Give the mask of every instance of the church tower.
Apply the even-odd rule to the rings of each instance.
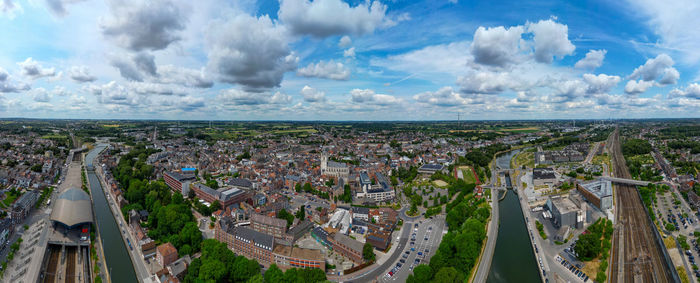
[[[325,173],[327,169],[328,157],[328,153],[324,151],[322,151],[321,156],[321,174],[323,174]]]

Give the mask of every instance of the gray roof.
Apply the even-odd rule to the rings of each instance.
[[[549,168],[533,168],[533,179],[553,179],[555,178],[555,174],[553,169]]]
[[[229,179],[228,184],[232,186],[251,188],[252,188],[253,185],[252,182],[246,179],[238,178],[231,178],[233,179]]]
[[[265,225],[272,226],[281,227],[286,229],[287,221],[283,219],[277,218],[255,213],[256,214],[252,214],[250,218],[251,222],[260,223]]]
[[[369,214],[369,211],[370,209],[366,207],[351,207],[351,211],[356,214]]]
[[[343,234],[339,233],[335,233],[334,238],[335,241],[344,245],[357,252],[362,253],[364,244]]]
[[[329,167],[346,168],[348,167],[346,163],[337,162],[329,160],[328,162],[327,160],[327,166]]]
[[[60,194],[55,203],[51,213],[50,220],[61,223],[69,227],[84,223],[93,223],[93,214],[91,201],[89,195],[83,191],[77,188],[70,188]]]
[[[422,170],[426,170],[435,171],[441,170],[445,167],[443,165],[439,164],[424,164],[418,169]]]
[[[241,240],[248,242],[252,241],[256,243],[254,244],[257,246],[271,251],[274,247],[274,237],[271,235],[263,233],[244,227],[240,226],[235,228],[235,237]]]
[[[195,180],[195,176],[193,175],[185,175],[175,172],[166,172],[165,174],[169,175],[169,176],[178,181],[181,182],[189,180]]]
[[[212,196],[217,199],[220,199],[220,192],[216,190],[212,189],[212,188],[200,183],[198,183],[194,185],[196,188],[204,193]]]
[[[585,183],[581,183],[581,186],[587,191],[593,194],[599,198],[601,198],[612,195],[612,186],[611,181],[607,180],[600,179]]]

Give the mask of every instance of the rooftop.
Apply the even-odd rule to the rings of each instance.
[[[601,198],[612,195],[612,186],[611,181],[602,179],[598,179],[593,181],[585,183],[580,184],[585,190],[593,194],[599,198]]]
[[[553,179],[555,178],[555,174],[553,169],[551,168],[533,168],[533,179]]]
[[[573,202],[570,198],[566,197],[559,197],[557,198],[550,198],[554,206],[559,210],[561,214],[566,214],[566,213],[578,211],[579,209],[578,205]]]
[[[93,219],[92,203],[89,196],[83,191],[77,188],[69,188],[59,195],[54,205],[51,213],[50,220],[59,222],[69,227],[72,227],[84,223],[92,223]]]

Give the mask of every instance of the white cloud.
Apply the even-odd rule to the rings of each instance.
[[[601,66],[603,63],[607,50],[602,49],[600,50],[590,50],[585,56],[585,57],[580,60],[575,64],[575,68],[580,69],[584,69],[593,70]]]
[[[473,54],[475,62],[481,64],[502,67],[514,61],[520,49],[521,36],[525,30],[522,26],[514,26],[506,29],[502,26],[488,28],[478,27],[474,35],[471,47],[471,53]]]
[[[379,105],[384,106],[396,104],[402,101],[400,99],[390,95],[382,94],[377,94],[374,90],[368,89],[354,89],[350,91],[350,93],[352,102],[373,105]]]
[[[326,61],[322,60],[315,64],[311,63],[306,67],[297,70],[297,74],[301,76],[308,77],[324,78],[328,79],[337,80],[347,80],[350,75],[350,70],[345,67],[342,63],[333,61],[334,60]]]
[[[444,44],[428,46],[420,49],[397,55],[390,56],[385,59],[374,59],[370,61],[371,65],[378,66],[394,70],[402,71],[410,73],[442,73],[459,74],[464,73],[467,66],[467,62],[473,59],[468,51],[469,49],[469,42],[463,41]]]
[[[475,71],[467,75],[458,78],[457,83],[460,87],[461,92],[469,94],[496,94],[506,90],[512,80],[506,72]]]
[[[158,75],[157,82],[168,84],[176,84],[188,87],[203,88],[209,88],[213,86],[213,81],[209,79],[204,70],[204,69],[197,70],[174,66],[175,65],[164,65],[158,67]]]
[[[109,4],[111,12],[110,16],[101,20],[100,25],[104,36],[112,40],[118,45],[122,47],[133,51],[152,50],[159,50],[164,49],[172,43],[181,39],[179,33],[180,31],[184,30],[187,19],[187,15],[182,11],[185,10],[176,3],[169,0],[137,1],[133,3],[124,3],[124,1],[110,0]]]
[[[287,104],[292,101],[292,97],[277,91],[275,94],[267,93],[250,92],[234,88],[222,90],[217,97],[217,100],[225,105],[234,106],[246,106],[268,104]]]
[[[15,93],[25,91],[30,89],[30,86],[28,84],[20,82],[15,82],[13,78],[7,73],[7,71],[0,67],[0,93]]]
[[[267,16],[257,18],[244,14],[238,14],[224,21],[216,21],[210,26],[208,34],[209,51],[208,55],[209,59],[208,68],[219,76],[220,81],[239,84],[250,90],[260,90],[279,86],[285,72],[296,69],[298,57],[291,52],[288,46],[288,41],[285,28],[275,23]]]
[[[49,102],[51,99],[51,95],[43,88],[39,88],[32,90],[32,97],[35,102]]]
[[[387,6],[382,4],[378,1],[361,3],[354,7],[340,0],[316,0],[312,2],[307,0],[281,0],[278,15],[280,20],[290,27],[291,31],[295,34],[302,35],[311,35],[317,37],[326,37],[332,35],[342,35],[346,34],[359,35],[371,33],[377,28],[383,27],[394,24],[392,21],[388,21],[385,17]]]
[[[345,48],[351,45],[352,43],[352,41],[350,37],[346,35],[343,35],[339,41],[338,46],[341,48]]]
[[[537,62],[547,63],[551,63],[554,57],[560,58],[573,53],[576,47],[568,40],[568,26],[555,22],[551,19],[548,20],[542,20],[536,23],[528,23],[527,28],[528,32],[533,33],[534,37],[535,58]]]
[[[673,89],[673,90],[669,92],[668,97],[669,99],[678,98],[684,98],[700,100],[700,84],[696,83],[690,83],[683,91],[679,88]]]
[[[344,57],[355,58],[356,54],[355,53],[355,47],[352,47],[344,51]]]
[[[74,66],[69,69],[68,73],[70,78],[76,82],[80,83],[91,82],[96,81],[97,79],[98,78],[90,74],[90,71],[88,67],[84,66]]]
[[[625,86],[624,91],[628,94],[637,94],[645,92],[651,87],[655,84],[654,83],[653,81],[638,80],[638,81],[634,80],[630,80]]]
[[[655,58],[649,59],[641,66],[637,67],[629,77],[631,79],[636,79],[641,78],[641,80],[649,82],[659,79],[658,83],[661,85],[675,84],[680,76],[677,70],[673,68],[674,62],[669,55],[662,53]]]
[[[593,74],[584,74],[583,79],[588,85],[587,93],[607,93],[619,83],[621,79],[619,76],[612,76],[604,74],[595,75]]]
[[[17,63],[22,69],[22,74],[31,78],[36,79],[44,77],[52,77],[56,75],[55,68],[44,68],[36,61],[29,57],[25,61]]]
[[[413,96],[413,99],[420,103],[425,103],[437,106],[447,107],[472,104],[471,103],[475,101],[471,98],[463,98],[460,93],[455,91],[452,87],[443,87],[438,90],[434,92],[429,91],[417,94]]]
[[[300,92],[306,102],[322,102],[326,101],[325,93],[309,86],[305,85]]]
[[[682,59],[689,64],[694,64],[700,62],[700,53],[696,51],[700,45],[700,29],[696,28],[700,25],[700,18],[696,15],[700,14],[700,2],[693,0],[659,1],[650,0],[628,0],[629,8],[633,11],[648,19],[647,23],[650,29],[657,34],[660,38],[659,42],[655,43],[655,46],[669,50],[674,50],[682,55]]]

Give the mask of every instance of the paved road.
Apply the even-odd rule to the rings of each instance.
[[[402,251],[406,245],[408,241],[411,229],[404,229],[400,237],[398,247],[388,260],[379,266],[374,265],[372,266],[376,266],[370,271],[360,271],[355,274],[351,274],[357,276],[348,279],[344,279],[343,282],[369,282],[383,275],[385,271],[391,268],[396,260],[400,255],[401,253],[397,251]],[[406,223],[402,224],[407,228],[410,227],[404,225],[414,225],[410,222]]]
[[[492,208],[491,217],[487,234],[487,240],[485,248],[479,263],[479,265],[474,278],[474,282],[481,283],[487,280],[498,236],[499,216],[499,201],[498,194],[501,190],[491,189]]]

